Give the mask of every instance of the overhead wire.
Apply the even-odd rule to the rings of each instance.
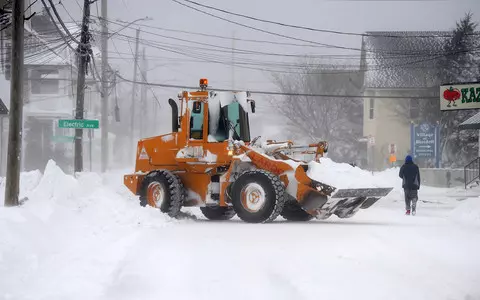
[[[281,92],[258,90],[248,90],[252,94],[267,95],[294,96],[328,98],[357,98],[388,99],[436,99],[439,97],[408,96],[383,96],[373,95],[367,97],[363,95],[350,95],[328,94],[293,93],[285,92]],[[145,84],[162,87],[168,88],[172,88],[189,89],[198,90],[199,88],[194,86],[182,85],[177,85],[158,83],[147,82],[137,81],[127,79],[120,75],[118,77],[127,82],[139,84]],[[215,91],[234,92],[240,91],[241,90],[236,90],[221,88],[207,88],[207,90]]]
[[[350,47],[345,47],[331,44],[319,43],[318,42],[300,39],[302,41],[306,42],[313,43],[315,48],[321,48],[349,50],[364,52],[369,53],[378,53],[394,55],[427,55],[430,53],[427,51],[407,51],[409,52],[401,51],[395,51],[384,49],[379,49],[373,50]],[[190,43],[200,44],[208,46],[212,46],[211,44],[175,37],[163,35],[146,30],[142,29],[142,32],[153,35],[170,39],[179,40]],[[226,19],[224,20],[228,22],[233,22],[237,25],[242,26],[246,26],[251,29],[258,31],[265,32],[265,30],[246,25]],[[145,28],[164,30],[162,28],[146,25],[140,25],[140,27]],[[113,24],[120,25],[123,23],[115,21],[109,20],[107,21]],[[296,38],[280,34],[281,37],[291,38],[295,40],[300,40]],[[272,34],[278,36],[279,34],[270,31],[266,31],[267,33]],[[212,45],[215,46],[222,47],[217,45]],[[306,46],[304,45],[297,45],[300,46]],[[186,5],[181,3],[180,5]],[[211,15],[211,14],[204,12],[207,14]],[[213,15],[211,16],[218,17]],[[196,10],[198,9],[192,8]],[[176,1],[178,0],[171,0]]]
[[[65,32],[70,38],[73,41],[78,45],[79,45],[83,44],[74,37],[72,35],[66,26],[59,14],[52,0],[48,0],[53,11],[58,20],[58,21],[64,30]],[[48,10],[48,8],[45,3],[44,0],[42,0],[42,2],[50,16],[52,16],[51,15]],[[57,26],[55,21],[52,18],[52,22]]]
[[[217,63],[221,64],[232,65],[232,62],[223,62],[219,60],[217,55],[213,57],[202,53],[189,53],[185,52],[185,47],[177,47],[161,46],[155,43],[147,42],[142,39],[141,43],[161,50],[178,54],[206,61],[213,63]],[[344,71],[345,70],[334,72],[321,72],[321,74],[344,73],[349,73],[361,71],[364,72],[387,69],[398,67],[402,67],[430,61],[444,57],[446,55],[451,55],[450,53],[446,54],[444,53],[440,55],[432,55],[428,56],[428,58],[390,66],[383,66],[380,68],[375,68],[362,70],[354,69],[356,70]],[[266,64],[257,63],[241,62],[236,62],[235,66],[251,69],[265,71],[288,73],[299,73],[297,72],[288,72],[280,70],[261,68],[260,70],[259,68],[245,67],[245,65],[254,65],[265,66]],[[163,46],[166,43],[162,43]],[[320,74],[315,72],[314,74]],[[456,52],[452,54],[456,54]]]
[[[142,80],[145,82],[147,82],[144,72],[146,70],[142,70],[142,69],[139,64],[137,60],[135,60],[136,67],[140,70],[140,75],[142,76]],[[148,85],[150,90],[151,90],[152,94],[154,97],[159,106],[160,108],[161,106],[161,104],[158,98],[153,89],[150,85]],[[131,46],[130,41],[128,44],[132,55],[135,55]]]
[[[68,47],[72,49],[71,50],[75,52],[76,51],[67,39],[67,38],[63,32],[61,31],[52,15],[50,12],[49,8],[45,2],[45,0],[41,0],[42,3],[45,8],[47,13],[56,29],[62,38],[65,42]],[[72,39],[70,40],[75,41],[76,40],[68,30],[63,22],[60,23],[63,24],[65,31],[66,29],[67,35]],[[53,6],[52,9],[55,13],[56,11],[56,10]],[[58,19],[59,18],[58,11],[56,14]],[[49,0],[52,5],[54,4]]]
[[[423,35],[410,35],[404,36],[388,34],[379,34],[359,33],[339,31],[333,30],[321,29],[298,25],[283,23],[281,22],[268,20],[234,12],[208,5],[199,3],[195,1],[189,0],[180,0],[194,5],[202,7],[243,18],[253,20],[259,22],[277,25],[279,26],[305,30],[309,31],[327,33],[341,35],[355,36],[366,37],[376,37],[399,38],[428,38],[437,37],[440,36],[435,34]],[[441,37],[454,37],[451,33],[450,35],[441,35]],[[478,35],[477,33],[472,35]]]
[[[222,17],[191,6],[187,4],[181,2],[177,0],[170,0],[180,5],[209,16],[218,19],[243,27],[256,31],[264,33],[271,35],[293,40],[309,43],[322,46],[329,48],[358,51],[373,52],[401,53],[401,51],[394,51],[390,52],[391,50],[387,51],[375,50],[376,51],[371,50],[367,50],[359,48],[341,46],[332,44],[322,43],[315,41],[308,40],[274,32],[258,28],[248,25],[244,24],[228,19]]]

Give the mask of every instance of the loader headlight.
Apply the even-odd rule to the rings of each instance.
[[[228,153],[229,156],[233,156],[233,150],[229,150]]]

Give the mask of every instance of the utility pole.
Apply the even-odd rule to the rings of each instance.
[[[23,91],[24,79],[24,13],[25,9],[24,0],[13,0],[12,23],[13,27],[12,31],[11,70],[10,103],[9,132],[7,171],[5,190],[5,206],[18,206],[20,172],[22,140],[23,130],[22,126],[23,120],[23,99],[24,95]]]
[[[131,143],[129,148],[132,154],[128,157],[133,157],[133,150],[135,147],[134,137],[135,125],[135,107],[136,103],[135,99],[136,85],[137,77],[138,57],[139,37],[140,33],[140,29],[138,28],[137,27],[136,34],[136,47],[134,61],[134,65],[133,84],[132,88],[131,115],[131,122],[130,135]]]
[[[148,121],[147,113],[148,115],[146,99],[147,95],[147,67],[146,54],[146,50],[147,49],[143,48],[141,69],[140,71],[142,75],[142,81],[143,83],[141,87],[141,106],[142,116],[140,119],[140,138],[144,138],[146,133],[145,126]]]
[[[76,110],[75,119],[84,120],[84,106],[85,84],[85,78],[87,67],[87,61],[90,49],[89,29],[90,15],[90,0],[84,0],[82,27],[81,38],[77,51],[78,70],[77,89]],[[82,172],[83,170],[83,130],[81,129],[75,129],[75,151],[74,166],[75,172]]]
[[[108,53],[108,35],[107,12],[107,0],[102,0],[101,5],[101,11],[102,17],[101,22],[102,26],[101,35],[102,75],[102,89],[101,96],[102,100],[101,107],[101,173],[105,172],[108,168],[109,156],[109,144],[108,140],[109,124],[108,116],[109,106],[109,99],[107,81]]]

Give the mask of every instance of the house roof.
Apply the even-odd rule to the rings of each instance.
[[[459,125],[459,129],[463,130],[468,129],[480,129],[480,112],[479,112],[463,122]]]
[[[0,116],[8,115],[9,114],[9,110],[7,108],[5,103],[4,103],[2,99],[0,99]]]
[[[430,87],[438,85],[437,79],[438,70],[437,68],[441,62],[443,48],[446,42],[451,36],[453,32],[445,31],[400,31],[396,32],[368,32],[364,39],[364,49],[366,53],[366,67],[369,71],[366,74],[366,86],[373,88],[417,88]]]

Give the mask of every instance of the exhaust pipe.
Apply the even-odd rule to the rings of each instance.
[[[179,125],[178,122],[178,106],[174,100],[170,98],[168,101],[168,102],[172,109],[172,132],[178,132]]]

